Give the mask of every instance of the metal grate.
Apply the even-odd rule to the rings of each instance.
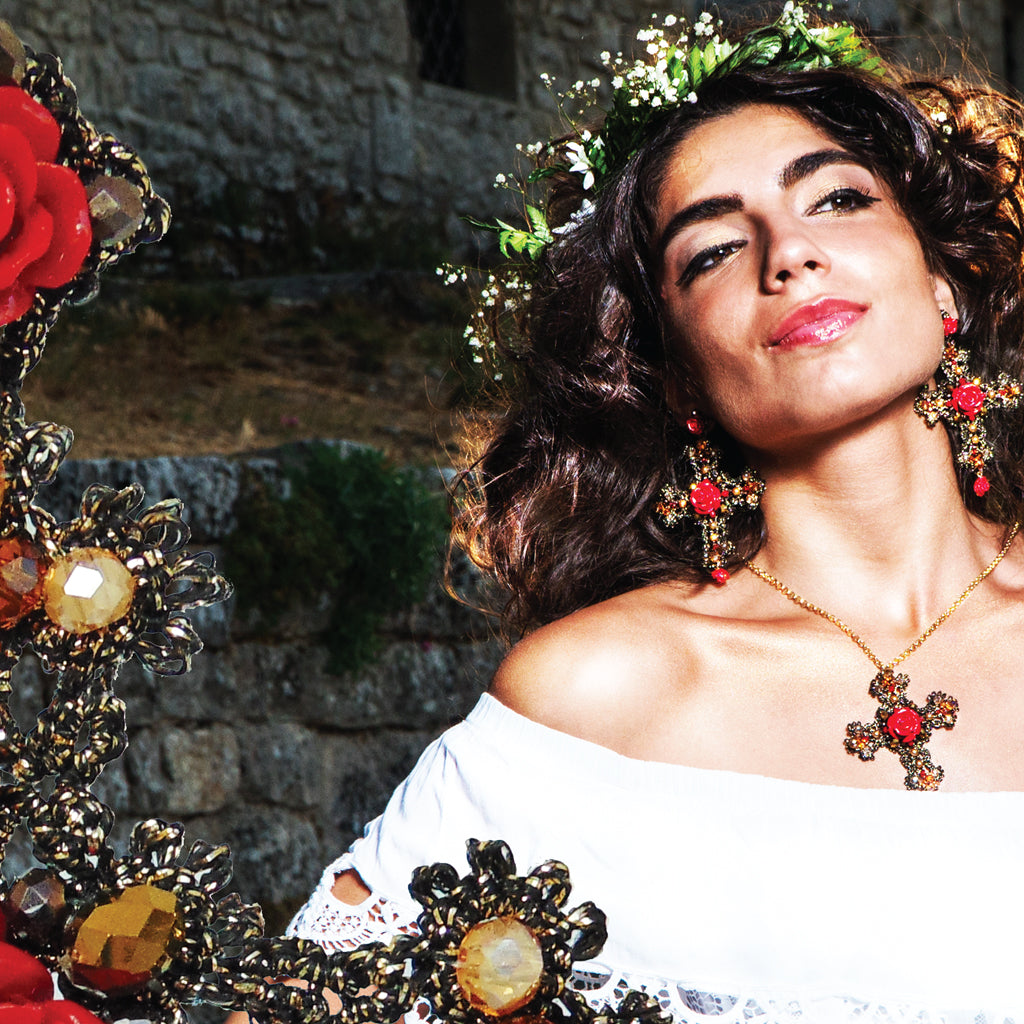
[[[461,88],[466,88],[466,29],[462,0],[407,0],[411,31],[419,46],[419,77],[424,80]]]

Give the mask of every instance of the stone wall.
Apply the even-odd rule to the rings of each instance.
[[[259,241],[267,228],[263,218],[329,223],[338,231],[384,208],[410,211],[418,231],[435,224],[447,235],[466,236],[460,216],[498,207],[491,182],[514,158],[514,143],[552,132],[557,112],[536,75],[540,67],[570,82],[586,70],[580,59],[625,46],[648,2],[637,0],[515,0],[514,8],[514,89],[508,99],[419,79],[418,46],[411,33],[406,0],[291,0],[271,3],[242,0],[10,0],[2,12],[31,46],[60,53],[91,119],[125,138],[144,154],[157,183],[181,211],[209,204],[220,208],[228,227]],[[330,244],[315,235],[310,244]]]
[[[328,265],[376,258],[365,233],[390,235],[385,259],[410,259],[418,251],[465,243],[471,233],[459,217],[499,212],[506,196],[490,187],[496,172],[508,170],[515,156],[513,143],[549,135],[557,123],[556,110],[538,76],[546,70],[564,84],[595,74],[600,51],[630,50],[636,28],[658,7],[695,13],[697,0],[674,4],[626,0],[464,0],[484,28],[473,29],[467,16],[467,48],[476,78],[464,89],[424,80],[409,10],[455,7],[446,0],[9,0],[0,10],[32,46],[61,53],[91,119],[137,146],[179,214],[168,245],[144,257],[151,264],[172,258],[231,273],[265,271],[272,262]],[[1017,0],[852,0],[845,8],[905,52],[955,51],[965,32],[997,74],[1007,69],[1006,43]],[[757,8],[750,0],[722,0],[722,12]],[[508,15],[502,31],[484,31],[499,9]],[[212,216],[219,230],[203,234],[198,226]]]
[[[189,837],[231,843],[239,891],[263,904],[271,927],[282,927],[316,881],[324,864],[338,855],[376,814],[425,746],[440,731],[467,712],[487,684],[502,654],[483,617],[452,601],[437,582],[425,602],[386,623],[382,656],[367,668],[341,677],[327,672],[315,614],[287,614],[271,633],[257,631],[234,611],[233,602],[198,611],[193,620],[207,645],[183,677],[156,677],[132,661],[123,671],[115,688],[128,704],[129,748],[124,756],[106,769],[95,789],[118,813],[120,840],[133,822],[152,816],[186,822]],[[193,535],[192,550],[216,549],[233,524],[233,509],[249,474],[274,477],[278,470],[275,455],[238,461],[216,457],[68,463],[40,500],[61,519],[74,515],[84,487],[96,481],[120,487],[134,481],[146,487],[148,504],[175,494],[185,501]],[[47,685],[35,666],[22,664],[16,675],[17,715],[24,723],[48,701]],[[459,585],[473,592],[473,576],[464,571]]]

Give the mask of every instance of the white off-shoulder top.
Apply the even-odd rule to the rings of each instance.
[[[836,787],[637,760],[537,724],[484,695],[470,715],[427,748],[409,777],[348,853],[328,867],[316,892],[288,930],[336,949],[388,936],[415,919],[420,909],[406,891],[412,871],[419,865],[445,860],[465,874],[467,838],[506,840],[522,873],[549,858],[567,863],[574,886],[569,906],[590,899],[607,913],[609,938],[597,961],[583,964],[577,981],[599,1005],[627,986],[659,993],[678,1021],[746,1024],[916,1021],[920,1024],[1024,1024],[1024,792],[934,793]],[[359,908],[340,903],[329,892],[337,871],[356,869],[373,895]]]

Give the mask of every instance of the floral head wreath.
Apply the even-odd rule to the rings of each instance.
[[[521,195],[526,223],[521,228],[500,219],[492,223],[473,221],[476,226],[495,232],[505,264],[488,274],[478,307],[464,333],[477,363],[494,352],[496,318],[514,338],[514,316],[529,291],[539,261],[559,237],[570,233],[593,212],[593,197],[626,166],[667,113],[685,103],[699,103],[701,90],[709,83],[735,72],[764,68],[797,71],[836,67],[884,75],[883,64],[847,21],[825,22],[812,10],[788,0],[777,19],[733,41],[721,35],[722,23],[704,12],[691,25],[671,14],[636,35],[645,55],[632,60],[605,52],[600,56],[610,75],[611,99],[599,128],[582,127],[583,115],[595,108],[602,79],[576,83],[571,90],[555,94],[570,130],[564,137],[517,147],[536,165],[522,180],[499,174],[494,186],[508,188]],[[533,198],[536,184],[557,174],[576,177],[582,202],[566,221],[552,226],[544,203]],[[449,284],[470,277],[465,269],[446,266],[438,270]],[[541,79],[551,87],[551,77],[542,74]]]

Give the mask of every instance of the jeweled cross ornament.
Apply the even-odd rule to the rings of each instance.
[[[846,750],[864,761],[873,760],[877,751],[884,747],[896,754],[907,773],[904,784],[910,790],[937,790],[944,776],[944,769],[934,763],[926,745],[934,729],[951,729],[956,721],[959,707],[956,699],[940,691],[932,692],[923,707],[911,702],[906,695],[909,679],[904,674],[894,674],[891,667],[882,670],[872,681],[868,692],[880,702],[872,723],[852,722],[847,727]]]
[[[913,406],[931,428],[942,419],[958,430],[960,444],[956,455],[957,461],[974,473],[973,490],[978,497],[984,497],[991,485],[984,472],[986,464],[994,455],[983,419],[984,414],[993,409],[1015,407],[1024,395],[1024,384],[1001,372],[995,381],[987,381],[978,376],[970,377],[968,369],[968,353],[954,344],[952,339],[958,321],[950,319],[953,327],[947,338],[938,374],[939,381],[934,389],[923,387]]]
[[[735,549],[726,532],[727,520],[741,507],[756,508],[765,484],[748,469],[739,477],[730,476],[721,468],[716,450],[705,438],[689,446],[687,453],[693,472],[693,478],[686,492],[671,484],[663,488],[654,510],[669,528],[683,519],[695,519],[701,528],[703,565],[717,584],[724,584],[731,576],[723,563]],[[695,415],[687,420],[687,429],[698,437],[705,432],[705,423]]]
[[[891,662],[883,663],[867,644],[852,628],[832,614],[802,597],[765,570],[748,560],[745,564],[751,572],[800,607],[828,621],[853,641],[879,670],[869,687],[869,693],[880,702],[873,722],[867,725],[857,722],[848,724],[845,750],[869,762],[883,746],[897,755],[907,772],[904,783],[909,790],[936,790],[945,773],[932,760],[926,745],[935,728],[951,729],[955,723],[959,707],[956,699],[939,691],[931,692],[923,708],[906,698],[909,678],[892,670],[916,651],[963,603],[970,595],[998,566],[1012,546],[1021,526],[1019,521],[1011,528],[1000,551],[967,587],[917,639]]]

